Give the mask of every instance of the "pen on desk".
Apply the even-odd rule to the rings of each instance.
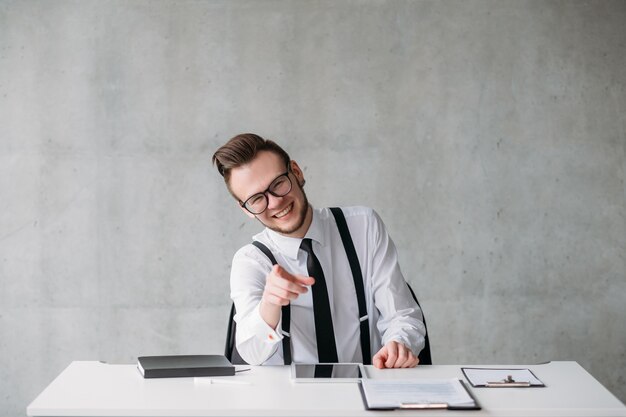
[[[213,384],[237,385],[251,385],[251,382],[247,381],[228,380],[216,379],[210,379],[210,383]]]
[[[251,381],[242,380],[224,379],[216,378],[198,377],[194,377],[194,383],[199,384],[216,384],[233,385],[251,385]]]

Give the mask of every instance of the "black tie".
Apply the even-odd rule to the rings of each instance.
[[[338,359],[335,339],[327,287],[322,268],[312,249],[312,240],[307,238],[302,241],[300,248],[308,253],[307,262],[308,274],[316,280],[312,287],[312,291],[315,326],[319,363],[337,363]]]

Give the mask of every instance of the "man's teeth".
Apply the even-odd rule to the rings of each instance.
[[[280,212],[275,215],[276,218],[280,218],[286,215],[291,211],[292,207],[292,205],[289,205],[287,208]]]

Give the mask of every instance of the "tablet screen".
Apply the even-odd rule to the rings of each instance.
[[[305,378],[308,379],[357,379],[362,378],[362,376],[359,364],[295,364],[295,379]]]

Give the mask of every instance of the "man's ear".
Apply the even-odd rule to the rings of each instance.
[[[247,210],[241,204],[237,199],[236,201],[236,205],[249,217],[253,219],[255,218],[255,215],[254,215]]]
[[[298,181],[298,183],[300,187],[304,186],[305,182],[303,171],[300,168],[296,161],[292,160],[290,162],[290,167],[292,172]]]

